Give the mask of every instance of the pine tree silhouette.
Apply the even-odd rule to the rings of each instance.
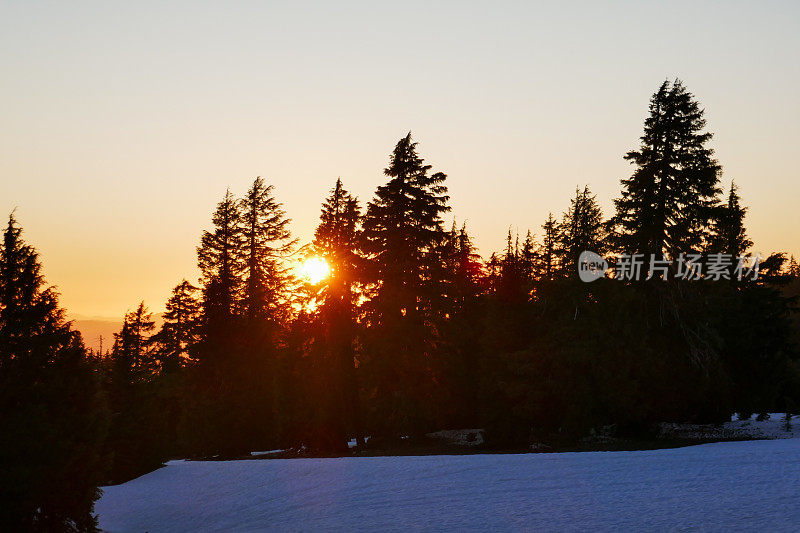
[[[326,451],[347,451],[347,433],[355,435],[359,447],[364,445],[361,408],[356,365],[357,326],[356,321],[356,286],[360,279],[361,261],[358,248],[359,240],[360,210],[357,199],[344,189],[341,179],[338,179],[323,204],[320,219],[312,245],[314,253],[324,258],[330,267],[330,276],[317,286],[309,287],[318,303],[313,333],[315,340],[312,361],[312,375],[306,378],[317,386],[313,393],[316,404],[317,419],[313,437],[313,446]]]
[[[558,228],[556,249],[559,256],[559,263],[564,275],[574,277],[577,273],[577,264],[580,253],[584,251],[592,251],[602,255],[605,251],[605,240],[603,218],[601,209],[596,199],[587,185],[583,190],[576,188],[575,196],[571,201],[570,207],[564,214]]]
[[[200,331],[201,304],[196,295],[198,289],[185,279],[172,290],[172,294],[166,303],[166,312],[161,316],[164,320],[160,330],[154,339],[159,345],[159,359],[162,372],[175,373],[187,364],[192,358],[191,352],[195,349]]]
[[[441,262],[439,251],[445,236],[442,215],[449,210],[445,176],[442,172],[430,173],[431,168],[419,156],[410,133],[397,143],[384,172],[391,180],[379,187],[368,206],[363,225],[362,247],[369,260],[366,276],[370,297],[366,307],[371,328],[364,369],[370,374],[374,410],[373,423],[377,434],[418,433],[432,417],[433,374],[437,365],[434,347],[436,332],[433,324],[442,312]]]
[[[106,428],[106,411],[101,402],[95,369],[88,357],[79,333],[72,330],[59,306],[55,289],[45,287],[37,252],[22,239],[22,231],[11,214],[0,247],[0,414],[0,514],[3,528],[12,531],[94,531],[97,519],[92,515],[95,500],[99,497],[98,485],[102,478],[101,448]]]
[[[528,229],[521,251],[521,256],[523,272],[523,275],[529,286],[539,277],[538,267],[539,257],[538,246],[531,231]]]
[[[542,227],[543,231],[543,239],[539,256],[541,265],[540,269],[543,280],[552,280],[557,269],[557,245],[559,230],[559,226],[551,212]]]
[[[163,459],[160,445],[163,429],[160,423],[161,410],[157,404],[158,349],[154,342],[155,321],[142,301],[136,309],[125,314],[121,330],[115,334],[115,341],[107,365],[107,393],[112,415],[106,447],[112,460],[109,470],[109,479],[113,482],[123,482],[143,474],[159,466]]]
[[[710,246],[711,250],[718,253],[730,254],[734,259],[739,256],[745,254],[753,244],[746,234],[746,229],[744,224],[747,208],[741,205],[741,199],[739,195],[737,186],[732,182],[726,202],[717,206],[714,212],[713,229]]]
[[[706,125],[703,111],[692,94],[688,92],[680,80],[671,83],[666,80],[652,97],[639,149],[629,152],[624,158],[637,166],[633,175],[621,181],[623,188],[621,196],[615,200],[616,212],[613,221],[616,249],[620,252],[665,255],[676,258],[679,254],[702,250],[708,235],[708,229],[713,207],[717,202],[720,167],[713,157],[713,150],[706,147],[713,134],[703,131]]]
[[[223,199],[218,205],[212,219],[214,227],[213,231],[205,231],[202,236],[200,245],[197,250],[198,266],[202,275],[203,289],[204,313],[207,325],[212,325],[215,320],[225,321],[236,314],[241,296],[241,273],[245,267],[241,263],[241,251],[244,239],[240,227],[242,218],[241,203],[227,190]]]
[[[275,321],[280,320],[287,311],[286,307],[289,279],[288,269],[284,264],[285,259],[296,243],[292,238],[288,227],[290,222],[281,205],[274,197],[272,185],[266,186],[262,178],[257,177],[241,203],[241,216],[239,220],[241,237],[241,258],[240,262],[245,270],[245,293],[243,305],[248,320],[263,319]]]
[[[345,299],[349,305],[354,305],[353,286],[359,276],[362,261],[359,254],[359,228],[361,217],[358,200],[345,190],[340,179],[338,179],[323,205],[320,217],[320,223],[315,231],[313,246],[316,252],[328,261],[331,272],[330,281],[321,287],[340,299]]]
[[[157,372],[156,361],[151,338],[156,325],[151,314],[142,301],[135,310],[125,314],[121,331],[115,334],[115,342],[112,354],[115,366],[120,366],[122,372],[130,375],[128,381],[135,382],[146,378]]]

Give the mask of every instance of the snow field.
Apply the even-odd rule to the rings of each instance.
[[[675,531],[687,529],[796,531],[800,526],[800,439],[716,443],[675,449],[645,451],[532,454],[253,460],[209,462],[172,461],[166,467],[119,486],[106,487],[96,507],[102,529],[113,532],[242,531],[389,530],[544,530],[548,531],[621,530]]]

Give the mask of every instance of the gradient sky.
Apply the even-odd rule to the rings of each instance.
[[[750,211],[747,221],[757,251],[785,250],[800,256],[800,170],[796,160],[800,144],[800,4],[791,2],[633,2],[629,3],[437,2],[346,3],[190,2],[0,2],[0,215],[15,209],[28,238],[41,252],[48,282],[58,285],[71,316],[117,317],[143,299],[153,310],[161,310],[171,288],[183,278],[196,279],[195,249],[226,186],[241,194],[257,174],[273,184],[293,221],[292,230],[305,242],[312,236],[321,203],[338,175],[365,202],[385,179],[381,172],[396,141],[411,129],[423,156],[448,177],[454,217],[467,221],[484,257],[502,246],[508,226],[537,232],[549,210],[561,215],[576,185],[590,184],[608,216],[621,179],[632,172],[622,155],[637,144],[650,96],[665,78],[681,77],[705,108],[726,184],[734,178]]]

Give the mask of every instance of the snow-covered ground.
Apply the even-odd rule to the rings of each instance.
[[[252,460],[216,462],[173,461],[163,468],[119,486],[106,487],[96,507],[102,528],[109,531],[148,531],[152,533],[173,531],[352,530],[454,530],[476,529],[568,531],[587,530],[625,530],[670,531],[687,529],[797,531],[800,527],[800,438],[707,444],[683,448],[647,451],[493,455]]]
[[[800,416],[796,415],[792,417],[791,422],[788,426],[784,413],[770,413],[766,420],[757,420],[757,415],[752,415],[749,420],[742,420],[735,416],[730,421],[723,424],[677,424],[667,423],[661,424],[661,436],[691,439],[723,440],[730,439],[780,439],[800,437]]]

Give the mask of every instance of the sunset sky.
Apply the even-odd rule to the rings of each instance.
[[[681,78],[705,108],[726,188],[733,178],[750,210],[747,223],[755,251],[800,253],[800,166],[796,163],[800,142],[800,4],[791,2],[553,3],[548,7],[526,2],[437,2],[291,3],[10,2],[0,5],[0,213],[4,217],[15,208],[28,240],[40,250],[48,282],[58,285],[70,316],[118,317],[142,300],[159,312],[172,287],[184,277],[197,280],[195,247],[226,187],[241,195],[258,174],[274,185],[301,242],[308,242],[318,221],[320,204],[338,177],[365,203],[386,179],[381,172],[396,141],[411,129],[423,158],[448,175],[453,217],[468,224],[484,257],[502,247],[508,227],[537,232],[550,210],[560,217],[577,185],[590,184],[607,215],[631,166],[621,156],[637,145],[650,96],[664,79]]]

